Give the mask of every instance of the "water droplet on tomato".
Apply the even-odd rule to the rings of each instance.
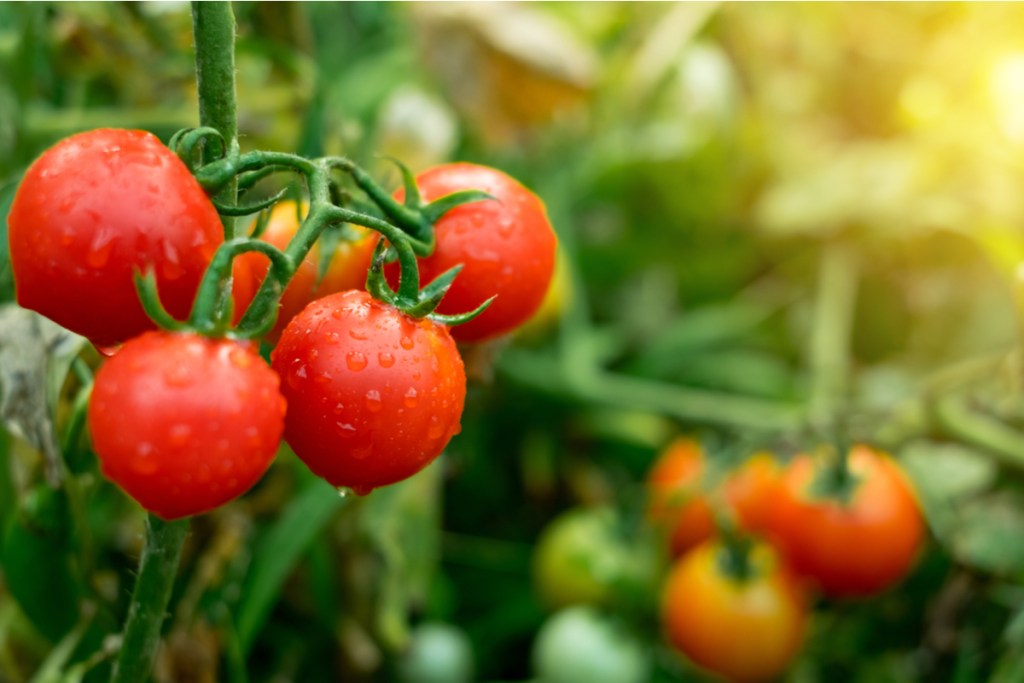
[[[105,357],[112,357],[121,349],[121,345],[112,345],[108,346],[102,345],[95,345],[96,350]]]
[[[334,406],[333,410],[334,414],[341,414],[344,410],[345,407],[344,404],[339,402]]]
[[[497,224],[499,235],[504,238],[506,238],[510,236],[514,230],[515,224],[510,216],[504,215],[499,220]]]
[[[338,308],[331,311],[331,316],[336,319],[342,319],[345,313],[344,308]]]
[[[174,424],[169,431],[169,440],[171,445],[177,447],[181,447],[187,444],[192,434],[192,428],[187,424]]]
[[[389,368],[393,366],[395,362],[395,357],[390,353],[384,352],[378,353],[378,360],[381,367],[385,368]]]
[[[356,460],[363,460],[369,457],[372,453],[373,449],[372,444],[367,446],[353,448],[350,452],[351,457]]]
[[[374,490],[374,486],[364,485],[353,485],[350,490],[355,494],[359,496],[364,496],[369,494]]]
[[[379,390],[370,390],[366,393],[365,402],[366,408],[371,412],[378,412],[382,407],[382,402]]]
[[[436,416],[431,418],[431,424],[428,430],[427,436],[431,439],[439,439],[445,431],[443,426],[441,425]]]
[[[366,367],[368,362],[364,354],[357,351],[350,351],[346,356],[346,364],[349,369],[354,372],[360,371]]]
[[[229,353],[228,357],[231,363],[238,367],[243,368],[251,366],[253,361],[252,356],[241,349],[237,348],[233,348]]]
[[[349,336],[356,340],[364,340],[368,339],[368,335],[365,330],[353,328],[349,330]]]
[[[297,389],[303,385],[305,380],[307,377],[307,368],[303,362],[296,360],[289,369],[287,376],[287,382],[293,389]]]
[[[336,430],[341,437],[346,438],[350,438],[356,435],[357,430],[355,426],[349,423],[336,422]]]
[[[414,387],[410,387],[404,395],[403,400],[404,405],[408,408],[413,408],[417,405],[418,401],[418,392]]]
[[[353,494],[353,490],[348,487],[341,486],[336,488],[336,490],[340,498],[344,499]]]
[[[95,269],[104,267],[108,262],[113,248],[115,233],[112,231],[100,231],[92,241],[87,251],[85,260],[88,266]]]
[[[174,387],[186,387],[192,385],[192,379],[188,368],[180,365],[170,368],[164,375],[164,379],[167,385]]]
[[[413,349],[414,345],[413,339],[410,336],[404,335],[400,338],[400,344],[404,349],[409,350]]]
[[[160,271],[162,276],[169,280],[175,280],[179,278],[184,274],[184,270],[181,265],[179,255],[175,246],[167,240],[162,243],[162,250],[164,259],[160,265]]]

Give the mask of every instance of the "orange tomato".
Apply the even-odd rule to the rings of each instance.
[[[751,683],[773,679],[783,672],[801,647],[807,614],[805,598],[798,585],[768,545],[752,547],[749,557],[750,573],[743,577],[732,576],[728,570],[724,546],[716,541],[701,545],[676,562],[666,582],[661,602],[661,617],[666,636],[671,645],[698,665],[731,681]]]
[[[854,489],[846,501],[812,495],[811,486],[827,463],[805,455],[799,456],[790,463],[779,486],[770,521],[770,535],[796,572],[810,579],[827,594],[839,597],[857,597],[878,593],[902,579],[914,565],[924,540],[925,528],[917,499],[909,483],[896,463],[887,456],[864,446],[851,449],[848,465],[855,480]]]
[[[681,438],[670,444],[659,456],[648,475],[648,485],[651,501],[648,514],[654,522],[667,530],[671,554],[676,557],[715,535],[716,529],[713,511],[708,498],[708,482],[702,481],[706,474],[706,457],[699,443],[690,438]],[[723,500],[739,526],[749,532],[762,532],[765,527],[778,474],[778,467],[772,457],[766,453],[758,453],[727,477],[722,486]]]
[[[363,289],[377,239],[377,233],[358,226],[347,226],[358,233],[358,238],[353,241],[340,241],[322,277],[318,279],[318,270],[321,257],[320,242],[316,243],[298,266],[292,280],[282,294],[277,321],[269,337],[275,340],[290,320],[312,301],[330,294],[351,289]],[[304,202],[300,207],[293,200],[285,200],[276,204],[272,210],[267,224],[260,238],[283,251],[295,235],[300,225],[300,217],[305,217],[308,207]],[[240,260],[247,261],[254,283],[253,294],[265,277],[269,268],[268,258],[256,253],[246,253]]]

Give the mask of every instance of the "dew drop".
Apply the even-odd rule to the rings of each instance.
[[[354,493],[354,491],[348,487],[342,486],[336,488],[337,494],[338,492],[339,497],[343,499],[346,498]]]
[[[436,417],[431,417],[431,424],[428,430],[428,438],[433,439],[439,439],[445,431],[443,427],[439,422]]]
[[[368,339],[368,335],[365,330],[353,328],[349,330],[349,336],[354,339],[362,341]]]
[[[418,401],[418,392],[414,387],[410,387],[403,397],[403,401],[404,405],[408,408],[413,408],[417,405]]]
[[[169,431],[169,440],[172,446],[179,447],[183,446],[187,443],[192,434],[192,428],[186,424],[174,424]]]
[[[385,368],[389,368],[393,366],[395,362],[395,358],[392,354],[385,352],[380,352],[378,355],[378,360],[381,367]]]
[[[512,234],[515,226],[511,217],[506,215],[501,218],[498,222],[498,232],[501,237],[506,238]]]
[[[101,268],[108,263],[113,246],[114,232],[103,231],[96,236],[88,248],[86,255],[86,264],[92,268]]]
[[[368,485],[353,485],[350,490],[357,496],[363,496],[367,495],[373,491],[375,487]]]
[[[95,347],[99,353],[105,357],[113,357],[120,349],[122,345],[110,345],[112,346],[97,345]]]
[[[184,270],[181,265],[178,252],[174,245],[165,240],[162,245],[162,250],[164,258],[160,265],[161,275],[168,280],[177,280],[184,274]]]
[[[373,449],[372,445],[357,448],[353,448],[350,452],[351,457],[356,460],[364,460],[369,457],[372,453]]]
[[[332,317],[339,320],[343,318],[345,312],[343,308],[337,308],[332,311],[331,314]]]
[[[357,431],[354,425],[348,423],[336,422],[337,431],[342,438],[349,438],[354,437]]]
[[[339,402],[334,406],[333,410],[334,414],[338,415],[342,413],[343,412],[345,407],[344,404]]]
[[[297,389],[303,385],[304,381],[307,377],[307,367],[300,361],[295,361],[289,369],[287,376],[287,382],[293,389]]]
[[[371,412],[377,412],[381,410],[382,406],[382,402],[379,390],[369,390],[366,394],[365,400],[366,408]]]
[[[368,361],[363,353],[356,351],[349,351],[346,356],[346,364],[349,370],[356,372],[363,370],[367,365]]]
[[[251,366],[253,361],[252,356],[241,349],[235,348],[230,351],[229,356],[228,356],[231,363],[238,367],[243,368]]]
[[[404,349],[409,350],[413,349],[414,345],[413,339],[410,336],[404,335],[400,338],[400,344]]]

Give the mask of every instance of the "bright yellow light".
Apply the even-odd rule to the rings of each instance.
[[[947,92],[940,82],[931,79],[917,78],[909,82],[902,90],[900,96],[900,104],[901,112],[910,124],[917,126],[929,124],[941,120],[948,106],[948,97]]]
[[[990,76],[990,92],[1000,126],[1007,137],[1016,142],[1024,141],[1024,53],[1017,53],[1005,57],[995,63]]]

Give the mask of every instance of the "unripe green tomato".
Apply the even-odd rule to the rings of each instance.
[[[610,599],[614,582],[623,576],[629,563],[629,554],[616,534],[614,510],[606,508],[579,508],[570,510],[555,518],[542,532],[534,551],[532,568],[535,587],[542,601],[553,609],[579,604],[606,604]]]
[[[413,632],[411,645],[397,664],[397,670],[399,683],[470,683],[474,676],[474,660],[472,646],[466,634],[460,629],[449,624],[434,622],[420,624]]]
[[[539,632],[532,651],[532,663],[539,683],[646,683],[650,677],[650,655],[644,644],[629,632],[592,607],[576,606],[560,611],[549,619]]]

